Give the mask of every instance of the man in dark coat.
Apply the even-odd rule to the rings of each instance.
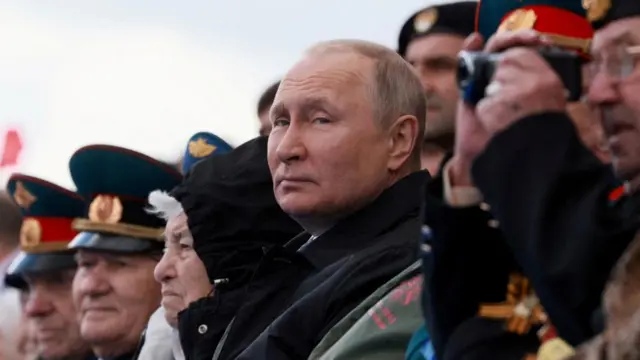
[[[291,294],[287,298],[289,305],[240,355],[238,359],[306,359],[314,348],[332,327],[368,296],[416,260],[421,224],[420,216],[422,191],[429,174],[420,171],[420,147],[426,113],[425,96],[419,80],[407,63],[394,51],[369,42],[339,40],[315,45],[283,78],[270,114],[274,127],[269,138],[268,159],[274,181],[275,197],[282,208],[306,230],[285,246],[286,251],[294,251],[288,270],[290,280],[283,283],[288,290],[280,291],[276,295]],[[236,331],[245,331],[239,323]]]

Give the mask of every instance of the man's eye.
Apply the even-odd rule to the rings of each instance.
[[[282,119],[278,119],[273,122],[273,126],[276,127],[283,126],[287,126],[289,124],[289,120],[281,118]]]
[[[330,120],[326,118],[320,117],[316,117],[318,118],[314,118],[313,122],[316,123],[321,124],[325,124],[330,122]]]
[[[96,263],[92,261],[82,260],[78,260],[77,263],[78,267],[87,268],[93,267],[95,264]]]

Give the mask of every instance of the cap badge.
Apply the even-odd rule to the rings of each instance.
[[[206,139],[200,138],[189,142],[188,147],[189,152],[193,157],[198,158],[206,157],[212,153],[216,150],[216,146],[207,143]]]
[[[430,30],[435,23],[437,22],[438,18],[438,13],[436,7],[431,8],[427,9],[417,15],[414,19],[414,29],[416,33],[424,33]]]
[[[513,31],[529,29],[533,29],[534,26],[537,19],[536,13],[532,10],[518,9],[510,14],[500,25],[497,31],[497,33],[508,31]]]
[[[592,22],[598,21],[605,17],[611,7],[611,0],[582,0],[582,6],[586,11],[588,20]]]
[[[123,211],[123,205],[118,197],[106,195],[98,195],[92,202],[89,209],[89,219],[92,221],[101,223],[116,224],[121,220]]]
[[[13,196],[15,201],[20,207],[24,209],[28,209],[37,199],[36,197],[29,192],[21,181],[16,182],[16,188]]]
[[[20,244],[22,249],[30,249],[36,247],[40,243],[42,235],[42,228],[38,220],[31,218],[26,218],[23,222],[20,232]]]

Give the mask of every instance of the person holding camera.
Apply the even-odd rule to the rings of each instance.
[[[614,171],[585,148],[567,114],[567,88],[557,73],[535,48],[552,45],[554,37],[530,30],[503,32],[489,39],[484,48],[485,52],[502,52],[496,63],[495,72],[483,98],[474,106],[461,103],[457,121],[456,154],[447,166],[451,187],[479,190],[499,224],[508,246],[532,284],[548,318],[552,321],[560,336],[575,347],[602,329],[596,320],[603,288],[612,267],[632,239],[638,228],[638,198],[635,191],[640,183],[640,131],[640,118],[637,45],[639,41],[640,3],[632,0],[583,2],[588,17],[598,29],[591,50],[594,59],[585,75],[588,86],[586,100],[598,108],[611,151]],[[616,177],[626,181],[628,197],[616,202],[607,202],[616,181]],[[483,39],[476,35],[468,38],[464,48],[473,51],[482,49]]]
[[[432,234],[430,259],[425,258],[425,283],[429,284],[424,305],[438,358],[451,358],[521,358],[527,353],[536,353],[541,342],[535,331],[545,324],[545,329],[554,329],[547,321],[546,302],[541,303],[529,280],[521,274],[531,276],[523,265],[521,255],[511,249],[507,240],[517,242],[518,238],[511,235],[512,229],[505,229],[492,201],[482,202],[484,194],[474,187],[471,175],[471,165],[478,154],[483,152],[492,137],[502,133],[514,122],[529,115],[547,116],[554,113],[565,113],[569,100],[578,100],[582,86],[581,65],[591,57],[588,52],[593,30],[580,1],[568,1],[552,6],[543,0],[515,4],[499,1],[483,1],[478,10],[477,34],[469,36],[464,48],[469,51],[482,50],[482,36],[489,38],[484,55],[461,56],[460,80],[464,80],[465,60],[473,59],[467,70],[476,71],[474,82],[475,89],[464,89],[458,109],[455,155],[444,167],[440,181],[436,180],[430,184],[429,193],[439,199],[441,206],[428,208],[426,218]],[[519,147],[515,143],[501,149],[503,153],[519,157]],[[505,174],[491,186],[509,187],[510,175]],[[519,208],[526,208],[529,204],[518,202]],[[496,76],[483,72],[490,68]],[[577,120],[592,123],[592,118]],[[523,210],[510,209],[513,215]],[[512,194],[512,202],[520,198]],[[552,66],[561,70],[559,76]],[[555,257],[568,254],[556,252]],[[499,56],[488,54],[502,52]],[[511,167],[523,166],[511,163]]]

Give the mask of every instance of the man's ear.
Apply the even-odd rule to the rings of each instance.
[[[392,171],[397,171],[407,163],[407,161],[412,161],[411,157],[417,144],[417,140],[421,138],[421,134],[418,134],[419,128],[417,117],[410,115],[403,115],[395,120],[391,125],[389,129],[389,157],[388,168]]]

